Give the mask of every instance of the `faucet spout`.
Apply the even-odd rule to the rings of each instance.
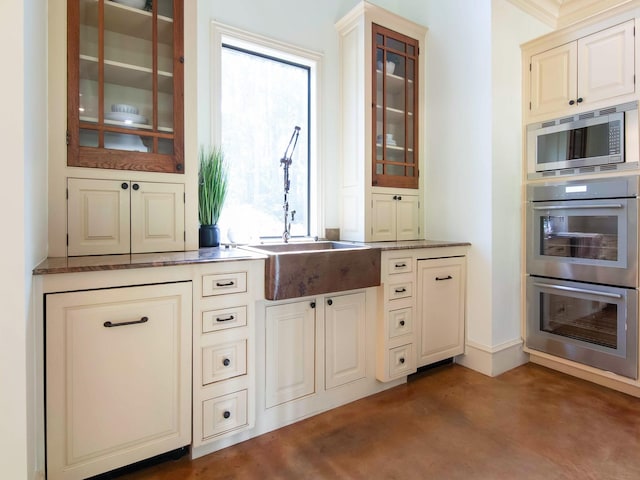
[[[294,131],[280,163],[284,169],[284,200],[283,204],[284,216],[284,231],[282,237],[284,243],[288,243],[290,236],[291,222],[293,222],[296,211],[294,210],[291,211],[291,221],[289,221],[289,204],[288,197],[290,186],[289,169],[291,165],[293,153],[297,144],[300,128],[301,127],[295,126]]]

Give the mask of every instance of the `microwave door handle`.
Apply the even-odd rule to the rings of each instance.
[[[620,299],[623,297],[621,294],[617,294],[613,293],[597,291],[586,289],[573,287],[553,285],[538,283],[533,283],[534,286],[542,288],[546,288],[564,291],[569,292],[590,294],[605,297]]]
[[[540,206],[534,206],[532,210],[563,210],[586,209],[618,209],[623,208],[623,204],[598,204],[594,205],[562,205]]]

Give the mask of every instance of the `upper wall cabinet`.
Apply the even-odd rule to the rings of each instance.
[[[375,94],[375,101],[372,127],[374,144],[372,148],[373,156],[372,185],[418,189],[418,151],[416,147],[418,139],[418,120],[417,116],[418,106],[418,61],[419,45],[417,40],[376,24],[372,24],[372,41],[375,58],[375,74],[372,74],[372,90]]]
[[[183,104],[184,67],[183,46],[183,0],[68,0],[68,85],[67,140],[68,148],[67,165],[73,166],[142,171],[184,173]]]
[[[606,106],[602,102],[610,104],[623,103],[635,94],[635,21],[632,19],[561,45],[553,44],[541,45],[537,53],[525,55],[525,63],[529,69],[529,94],[528,115],[530,119],[550,118]]]

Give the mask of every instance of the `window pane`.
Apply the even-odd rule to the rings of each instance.
[[[291,225],[291,236],[309,235],[309,173],[308,142],[309,122],[309,68],[232,47],[224,46],[222,50],[222,77],[221,126],[222,146],[230,166],[230,178],[229,191],[220,222],[221,232],[226,233],[230,228],[236,237],[282,237],[284,230],[284,172],[280,162],[291,137],[295,126],[302,127],[290,169],[289,211],[296,211],[295,218]]]

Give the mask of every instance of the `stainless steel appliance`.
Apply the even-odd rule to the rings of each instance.
[[[527,189],[527,302],[526,341],[527,347],[636,379],[638,375],[638,197],[640,190],[640,177],[634,176],[572,181],[551,184],[529,185]]]
[[[527,143],[528,175],[529,179],[572,175],[638,168],[638,105],[636,101],[624,104],[534,124],[527,126]]]

